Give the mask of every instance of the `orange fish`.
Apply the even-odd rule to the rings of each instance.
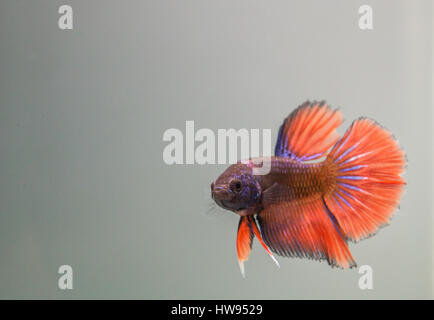
[[[288,116],[280,128],[275,150],[275,156],[271,157],[271,171],[266,175],[253,175],[254,160],[239,162],[229,167],[211,186],[212,197],[219,206],[240,215],[236,245],[241,271],[244,277],[244,264],[250,253],[254,236],[276,263],[273,253],[282,256],[326,260],[330,265],[345,268],[357,266],[346,242],[350,240],[355,242],[373,235],[382,226],[387,224],[399,203],[406,181],[401,177],[406,163],[405,154],[391,134],[372,119],[362,118],[356,119],[342,137],[335,131],[343,121],[341,113],[328,107],[325,102],[317,103],[308,101],[301,105]]]

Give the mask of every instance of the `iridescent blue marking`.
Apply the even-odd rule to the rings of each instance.
[[[337,154],[347,141],[349,137],[350,136],[347,136],[340,146],[338,148],[336,151],[336,155]],[[336,143],[335,147],[337,145]]]
[[[340,182],[337,183],[340,184],[340,185],[350,189],[352,190],[359,191],[363,191],[363,190],[357,187],[347,184]]]
[[[322,155],[324,153],[319,153],[312,155],[308,157],[304,156],[299,159],[302,161],[308,161],[316,158]]]
[[[349,153],[354,150],[357,146],[359,144],[356,144],[354,145],[343,152],[336,160],[336,162],[338,162]]]
[[[356,156],[354,156],[350,158],[341,164],[343,165],[347,163],[351,162],[358,159],[359,157],[360,159],[360,155]]]
[[[326,211],[332,222],[335,229],[342,238],[343,238],[343,234],[342,236],[339,226],[339,224],[336,218],[332,212],[331,212],[326,203],[323,197],[323,203],[325,207]]]
[[[366,152],[368,153],[364,153],[353,157],[343,162],[341,165],[343,165],[347,163],[351,162],[357,159],[365,156],[373,152]]]
[[[285,136],[284,143],[284,152],[287,152],[288,148],[288,138],[289,137]]]
[[[286,118],[285,120],[281,126],[280,125],[277,141],[275,147],[275,154],[276,156],[280,156],[289,157],[291,154],[291,152],[287,150],[287,135],[283,136],[283,130],[286,122]]]
[[[365,167],[365,165],[357,165],[355,166],[339,170],[339,172],[341,172],[354,171],[359,169],[363,167]]]
[[[347,196],[355,200],[357,199],[355,197],[344,190],[340,188],[338,189]]]
[[[352,180],[362,180],[366,179],[366,177],[362,176],[338,176],[339,179]]]
[[[342,210],[345,210],[340,203],[333,194],[332,196],[333,200],[335,201]]]
[[[286,157],[290,157],[291,155],[291,153],[289,151],[285,150],[282,151],[284,152],[279,155]]]
[[[338,193],[335,194],[348,206],[353,209],[353,208],[350,203],[346,200]]]

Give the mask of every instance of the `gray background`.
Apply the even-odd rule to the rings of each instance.
[[[431,91],[432,49],[432,1],[368,1],[374,10],[374,31],[361,31],[358,27],[358,9],[365,1],[154,1],[67,1],[74,8],[74,31],[61,31],[57,26],[59,1],[0,1],[0,298],[277,298],[432,298],[432,129]],[[247,279],[241,277],[236,259],[235,236],[238,220],[234,214],[217,210],[210,211],[209,185],[226,166],[167,165],[162,161],[163,132],[170,127],[185,130],[185,120],[194,120],[197,128],[273,128],[273,140],[284,116],[306,99],[323,99],[341,108],[346,120],[341,133],[355,117],[368,116],[374,118],[392,131],[408,154],[407,190],[391,225],[372,238],[350,246],[358,265],[369,264],[374,270],[374,290],[359,290],[357,269],[343,271],[329,268],[327,264],[305,260],[280,258],[281,269],[277,269],[256,240],[246,268]],[[57,268],[64,264],[72,265],[74,272],[74,290],[59,291]]]

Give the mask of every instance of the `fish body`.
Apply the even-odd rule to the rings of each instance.
[[[271,157],[271,169],[269,175],[259,175],[257,176],[262,186],[267,189],[277,183],[288,188],[287,201],[291,201],[311,197],[323,193],[327,190],[329,178],[329,174],[327,169],[324,165],[324,163],[305,163],[286,157]]]
[[[326,103],[306,102],[293,111],[284,121],[280,128],[275,150],[275,156],[271,157],[271,171],[266,175],[253,175],[255,160],[239,162],[231,166],[211,184],[211,194],[216,203],[223,208],[237,213],[240,217],[237,238],[237,252],[241,269],[244,276],[244,263],[250,254],[252,242],[255,236],[270,256],[275,260],[273,253],[283,256],[325,260],[332,266],[344,268],[355,266],[355,262],[348,247],[348,241],[357,241],[373,235],[382,226],[388,223],[399,202],[406,181],[401,177],[405,164],[405,155],[389,132],[374,121],[366,118],[356,119],[342,137],[335,131],[342,122],[341,113],[328,107]]]

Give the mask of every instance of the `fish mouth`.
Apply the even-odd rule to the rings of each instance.
[[[214,200],[224,201],[227,202],[233,200],[233,195],[230,194],[226,188],[222,187],[214,187],[214,185],[211,185],[211,195]]]
[[[247,208],[239,205],[230,201],[219,199],[215,199],[214,197],[214,200],[218,206],[219,206],[224,209],[238,213],[241,211],[243,212],[248,210],[247,209]]]

